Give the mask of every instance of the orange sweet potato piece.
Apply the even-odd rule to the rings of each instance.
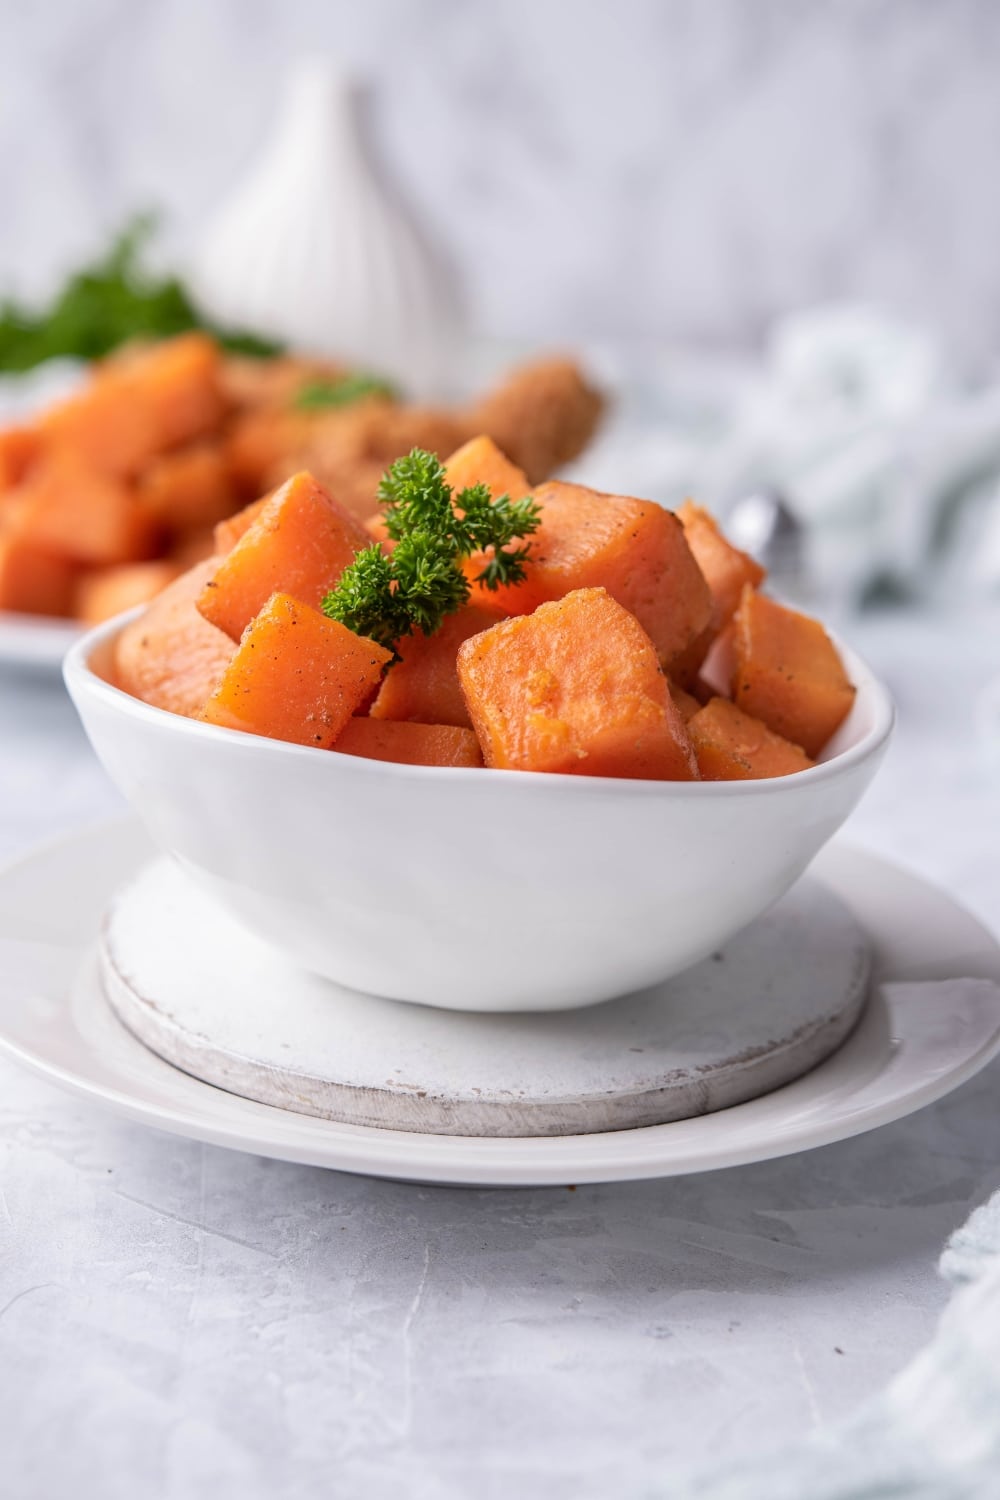
[[[179,576],[180,569],[177,563],[164,559],[115,566],[84,574],[78,579],[74,596],[74,614],[83,622],[89,625],[100,623],[140,604],[147,603]]]
[[[13,488],[21,482],[39,455],[40,441],[38,434],[34,429],[22,427],[10,427],[0,430],[0,493]]]
[[[154,409],[141,392],[119,374],[98,375],[80,392],[50,409],[40,420],[39,427],[44,447],[74,455],[93,472],[114,478],[133,477],[161,446]]]
[[[800,747],[775,734],[760,721],[743,712],[726,699],[715,697],[688,720],[687,728],[697,759],[702,779],[713,781],[774,778],[807,769],[814,764]]]
[[[683,721],[687,724],[702,706],[696,698],[672,681],[669,685],[672,699],[680,714]]]
[[[494,497],[507,493],[512,500],[521,499],[531,491],[525,472],[509,461],[489,436],[481,435],[472,439],[452,454],[444,463],[446,480],[455,492],[482,483],[487,485]]]
[[[139,503],[155,522],[173,534],[210,528],[231,514],[238,498],[222,449],[217,443],[201,442],[160,456],[152,460],[138,478],[137,489]]]
[[[8,531],[0,531],[0,610],[33,614],[63,616],[71,613],[76,566],[68,559],[32,546],[30,542]]]
[[[388,672],[370,712],[373,719],[392,720],[471,727],[471,722],[458,677],[457,655],[460,644],[497,623],[499,615],[471,603],[447,617],[437,632],[428,637],[419,632],[403,638],[397,648],[400,658]]]
[[[632,778],[691,780],[699,777],[694,754],[652,644],[637,620],[602,588],[575,590],[557,602],[542,604],[533,614],[507,619],[463,643],[458,654],[459,677],[487,765],[495,768]]]
[[[247,505],[233,515],[218,522],[214,528],[214,550],[219,557],[228,554],[239,540],[259,517],[264,507],[275,492],[271,491]]]
[[[343,731],[354,712],[378,680],[392,653],[285,593],[275,593],[249,624],[222,678],[198,717],[209,723],[305,745],[329,748]]]
[[[214,340],[204,333],[191,332],[141,348],[109,366],[108,379],[119,381],[137,395],[151,415],[157,451],[191,442],[217,429],[226,413],[227,405],[222,389],[220,351]]]
[[[147,558],[155,548],[156,530],[148,516],[142,512],[130,487],[112,476],[93,471],[68,451],[54,452],[32,470],[23,484],[8,497],[9,522],[12,529],[33,545],[88,564],[107,565]]]
[[[253,522],[221,562],[197,604],[204,616],[236,641],[274,592],[288,593],[305,604],[317,606],[361,547],[370,545],[370,538],[360,521],[333,499],[310,474],[302,472],[292,477],[266,502]]]
[[[580,486],[551,480],[533,492],[542,512],[541,526],[531,539],[531,552],[525,582],[497,590],[495,594],[480,589],[481,599],[511,614],[528,614],[540,605],[578,589],[602,587],[637,619],[652,641],[666,671],[673,672],[711,620],[711,595],[687,544],[681,524],[672,513],[651,502],[605,494]],[[470,577],[483,569],[482,555],[466,564]]]
[[[744,584],[757,589],[766,576],[766,570],[749,555],[728,542],[713,517],[704,509],[687,499],[677,512],[693,555],[708,584],[713,600],[713,632],[718,632],[730,621],[739,605]]]
[[[363,524],[369,535],[370,540],[377,541],[384,552],[390,553],[396,544],[389,535],[385,519],[381,513],[376,513],[366,518]]]
[[[856,695],[835,648],[820,623],[746,587],[736,616],[734,698],[736,705],[763,722],[776,733],[802,747],[808,756],[815,757],[848,713]]]
[[[409,722],[380,721],[370,718],[352,717],[333,745],[334,751],[353,755],[406,764],[477,767],[484,764],[478,741],[472,730],[451,725]]]
[[[115,679],[121,689],[155,706],[189,717],[196,716],[219,682],[235,650],[229,637],[205,620],[196,608],[196,601],[218,564],[212,557],[184,573],[155,598],[139,618],[124,627],[115,643]]]

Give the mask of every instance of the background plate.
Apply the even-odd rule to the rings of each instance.
[[[41,1075],[135,1120],[196,1139],[276,1158],[407,1180],[468,1185],[547,1185],[666,1176],[736,1165],[823,1145],[901,1117],[953,1090],[1000,1051],[1000,947],[976,921],[937,889],[865,853],[834,844],[812,868],[851,907],[873,940],[877,988],[857,1029],[837,1053],[805,1077],[766,1096],[715,1114],[653,1127],[586,1136],[503,1139],[427,1135],[328,1122],[241,1099],[186,1076],[151,1053],[114,1018],[96,983],[94,947],[100,916],[113,890],[152,854],[149,840],[132,820],[104,826],[42,849],[0,875],[0,1049]]]

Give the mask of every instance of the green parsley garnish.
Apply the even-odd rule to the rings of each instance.
[[[24,371],[52,357],[63,356],[92,360],[101,358],[128,340],[166,338],[195,329],[204,329],[232,352],[263,356],[280,352],[280,346],[251,334],[221,328],[199,316],[181,282],[175,277],[156,278],[143,268],[141,253],[154,228],[154,217],[147,215],[135,219],[119,236],[105,256],[71,276],[48,309],[37,314],[11,301],[0,302],[0,370]]]
[[[335,380],[323,379],[310,380],[303,385],[294,401],[295,408],[308,411],[343,407],[371,395],[381,396],[391,400],[396,398],[397,392],[389,382],[375,375],[357,372]]]
[[[321,603],[325,615],[393,650],[400,639],[418,629],[429,635],[438,629],[445,617],[459,609],[470,598],[470,582],[461,569],[461,561],[479,551],[489,552],[488,560],[475,580],[490,589],[523,581],[529,546],[510,548],[511,543],[529,537],[540,525],[540,510],[530,496],[514,502],[505,494],[493,500],[486,484],[473,485],[454,496],[438,457],[418,448],[393,463],[381,481],[379,495],[385,506],[386,529],[396,545],[389,556],[376,544],[359,552]]]

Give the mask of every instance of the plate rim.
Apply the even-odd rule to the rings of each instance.
[[[711,1140],[721,1129],[714,1121],[746,1123],[746,1112],[790,1094],[801,1104],[852,1048],[863,1051],[870,1028],[893,1021],[887,1001],[873,995],[857,1028],[832,1057],[804,1077],[757,1100],[690,1120],[588,1136],[494,1138],[432,1135],[367,1126],[346,1126],[243,1099],[182,1073],[152,1053],[120,1023],[93,981],[96,931],[89,942],[72,943],[73,980],[60,980],[57,993],[61,1024],[69,1017],[77,1048],[87,1045],[76,1019],[80,1005],[101,1006],[148,1082],[145,1096],[138,1085],[129,1090],[120,1068],[117,1084],[110,1084],[20,1044],[8,1031],[6,1016],[0,1009],[0,1054],[69,1093],[164,1132],[268,1157],[367,1175],[446,1186],[554,1186],[575,1183],[651,1179],[750,1164],[843,1140],[899,1119],[945,1096],[984,1068],[1000,1051],[1000,942],[978,918],[930,881],[870,851],[836,841],[826,859],[888,871],[926,893],[978,944],[996,992],[989,1027],[973,1046],[959,1047],[949,1067],[880,1102],[877,1096],[849,1118],[810,1121],[785,1139],[751,1138],[732,1145]],[[97,821],[39,844],[0,868],[0,898],[22,867],[48,862],[91,842],[131,844],[142,831],[137,818],[128,815]],[[649,1149],[650,1139],[681,1130],[697,1139],[680,1157]],[[148,1095],[149,1076],[159,1070],[184,1097],[164,1103]],[[906,1045],[905,1035],[889,1056],[898,1058]],[[139,864],[140,853],[128,850],[131,870]],[[50,950],[57,946],[51,935],[38,946]],[[102,890],[105,899],[111,895],[110,873]],[[883,1065],[875,1077],[880,1080],[891,1070]],[[0,993],[5,1008],[13,997]],[[852,907],[868,931],[863,913]],[[709,1139],[699,1146],[698,1131]]]

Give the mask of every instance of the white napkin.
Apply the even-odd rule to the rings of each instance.
[[[933,1340],[889,1386],[882,1395],[867,1403],[853,1419],[767,1458],[704,1476],[682,1490],[670,1490],[673,1500],[996,1500],[1000,1493],[1000,1196],[998,1192],[953,1235],[940,1260],[940,1272],[956,1287]]]

